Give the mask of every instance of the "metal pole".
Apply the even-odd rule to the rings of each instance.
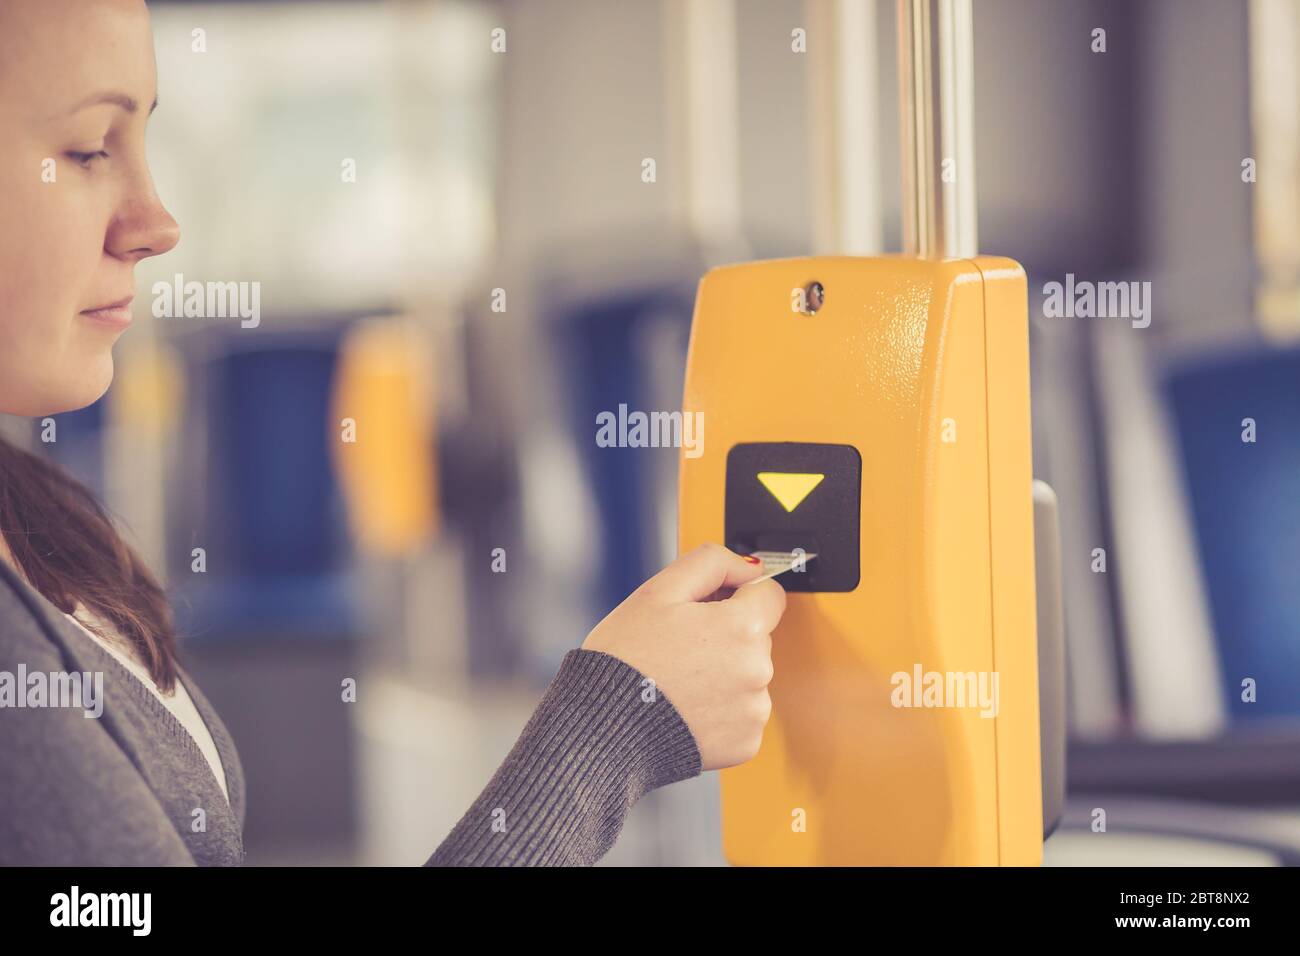
[[[670,132],[684,170],[684,211],[689,226],[711,258],[735,253],[743,232],[740,190],[739,86],[735,0],[666,0],[663,6],[668,44]]]
[[[854,0],[804,0],[808,26],[810,78],[808,89],[814,254],[823,255],[878,256],[883,250],[879,173],[878,95],[875,74],[878,47],[875,4]]]
[[[927,258],[973,257],[977,252],[973,118],[973,29],[971,0],[898,0],[899,76],[903,194],[902,199],[904,252]]]
[[[1256,286],[1256,314],[1266,334],[1282,340],[1300,337],[1300,204],[1300,110],[1297,106],[1300,82],[1297,54],[1300,49],[1300,8],[1287,0],[1252,0],[1248,8],[1252,153],[1258,177],[1250,188],[1253,200],[1254,252],[1258,270]]]

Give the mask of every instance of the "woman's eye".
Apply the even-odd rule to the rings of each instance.
[[[107,159],[109,155],[106,151],[100,150],[92,152],[83,152],[69,151],[66,155],[83,168],[89,169],[95,159]]]

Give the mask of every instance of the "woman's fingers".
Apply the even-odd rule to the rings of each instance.
[[[680,556],[650,580],[662,594],[672,600],[689,601],[705,601],[722,588],[738,588],[762,575],[762,564],[756,559],[748,559],[718,544],[706,543]]]
[[[752,758],[759,748],[772,705],[766,689],[773,676],[771,633],[785,609],[785,590],[773,579],[758,581],[764,571],[761,565],[718,545],[710,543],[681,556],[626,599],[588,635],[583,648],[615,655],[655,682],[683,718],[697,742],[704,771],[733,766]],[[713,603],[699,603],[720,591],[728,595]]]
[[[786,608],[786,591],[774,578],[743,584],[734,594],[719,604],[720,609],[731,616],[742,633],[751,637],[769,635],[777,626]]]

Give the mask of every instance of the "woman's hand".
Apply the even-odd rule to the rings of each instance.
[[[747,762],[757,753],[772,706],[767,688],[772,678],[771,633],[785,611],[786,590],[774,580],[753,581],[762,574],[762,565],[716,544],[705,544],[679,557],[636,590],[592,630],[581,647],[615,656],[655,682],[685,721],[696,739],[705,771]],[[721,592],[736,589],[729,597]]]

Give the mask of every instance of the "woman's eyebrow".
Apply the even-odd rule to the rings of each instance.
[[[138,109],[138,103],[136,99],[123,93],[110,91],[95,94],[83,100],[75,105],[68,111],[68,115],[74,114],[82,110],[96,105],[107,104],[117,105],[129,113],[135,113]],[[150,108],[150,114],[158,107],[158,100],[156,95]]]

